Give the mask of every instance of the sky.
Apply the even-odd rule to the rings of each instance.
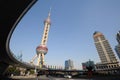
[[[89,60],[89,59],[95,62],[95,63],[100,62],[100,61],[96,48],[94,44],[93,34],[96,30],[104,34],[106,38],[109,42],[117,58],[118,58],[115,52],[114,47],[118,44],[116,40],[116,34],[120,29],[120,0],[38,0],[30,9],[24,16],[18,24],[15,30],[14,31],[10,41],[10,48],[13,53],[17,56],[21,54],[23,55],[22,57],[23,61],[29,62],[36,54],[36,48],[39,44],[40,45],[44,27],[44,20],[47,18],[50,7],[52,8],[51,13],[51,23],[49,35],[47,45],[48,49],[48,53],[45,56],[45,63],[48,65],[64,66],[64,62],[69,59],[73,60],[75,69],[82,69],[81,64],[83,62],[85,62]]]

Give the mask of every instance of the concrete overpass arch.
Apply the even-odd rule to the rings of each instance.
[[[1,9],[0,18],[1,16],[0,25],[1,26],[0,33],[0,75],[4,75],[5,71],[9,65],[17,65],[27,67],[34,67],[31,65],[29,65],[23,62],[21,62],[15,58],[9,47],[9,44],[11,36],[14,30],[19,22],[26,13],[32,6],[37,0],[0,0],[0,11]]]

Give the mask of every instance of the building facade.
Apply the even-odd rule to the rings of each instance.
[[[73,61],[69,59],[70,60],[66,60],[65,63],[65,68],[66,70],[70,70],[74,69]]]
[[[106,40],[105,36],[100,32],[94,32],[93,36],[95,45],[99,55],[101,62],[102,63],[116,63],[117,61],[117,60],[110,45],[108,41],[109,40]]]

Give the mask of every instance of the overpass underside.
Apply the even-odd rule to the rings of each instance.
[[[1,61],[0,62],[0,75],[6,74],[5,73],[5,72],[8,67],[10,65]]]
[[[13,65],[18,63],[14,60],[9,47],[9,43],[11,36],[13,32],[16,27],[16,26],[21,19],[25,14],[32,6],[37,0],[0,0],[0,11],[1,9],[0,16],[0,28],[1,26],[0,33],[0,75],[4,75],[5,72],[9,65]]]

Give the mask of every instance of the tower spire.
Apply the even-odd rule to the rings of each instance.
[[[50,6],[50,10],[49,10],[47,19],[44,21],[44,24],[46,24],[46,23],[51,25],[51,19],[50,21],[51,12],[51,8]]]
[[[51,15],[51,6],[48,14],[48,17],[52,16]]]

